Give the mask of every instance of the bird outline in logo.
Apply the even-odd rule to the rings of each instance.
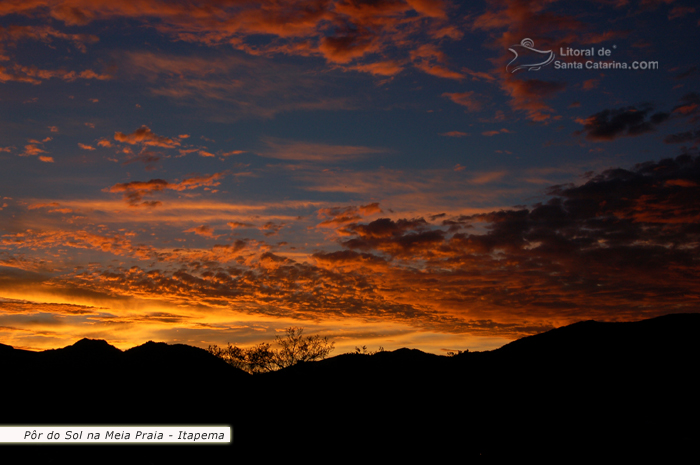
[[[525,38],[518,44],[513,45],[507,49],[516,56],[510,61],[506,67],[507,71],[512,74],[520,70],[525,69],[532,71],[537,71],[549,64],[555,59],[555,54],[552,50],[546,51],[537,50],[533,48],[534,42],[530,38]],[[522,64],[515,65],[516,60],[521,57],[532,56],[533,60],[541,60],[534,63]]]

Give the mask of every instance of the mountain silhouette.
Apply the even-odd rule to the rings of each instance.
[[[340,457],[379,461],[413,460],[427,456],[432,462],[455,461],[482,463],[528,458],[567,461],[573,458],[672,461],[698,456],[695,444],[700,432],[696,419],[700,413],[695,377],[700,354],[700,314],[677,314],[636,322],[616,323],[585,321],[514,341],[494,351],[462,353],[448,358],[407,348],[370,355],[344,354],[317,362],[301,363],[283,370],[253,376],[235,368],[197,347],[150,342],[123,352],[104,341],[85,339],[63,349],[31,352],[0,344],[0,369],[5,400],[11,400],[3,412],[4,424],[156,424],[229,424],[234,428],[231,446],[101,446],[19,447],[29,462],[60,463],[66,459],[104,462],[106,457],[123,460],[138,454],[143,463],[159,463],[171,455],[179,461],[260,460],[304,455],[307,461],[336,461]]]
[[[628,353],[645,354],[691,350],[697,345],[693,332],[700,323],[700,314],[691,313],[670,315],[634,322],[610,322],[584,321],[536,335],[523,338],[510,343],[494,351],[499,354],[511,354],[522,357],[544,357],[549,358],[563,356],[587,357]]]

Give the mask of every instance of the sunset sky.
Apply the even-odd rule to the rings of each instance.
[[[582,320],[631,321],[665,314],[700,311],[700,64],[700,7],[690,0],[517,1],[460,2],[443,0],[1,0],[0,17],[0,343],[35,350],[64,347],[84,337],[104,339],[123,350],[150,340],[204,346],[230,342],[245,346],[272,339],[289,325],[336,340],[335,355],[366,344],[369,349],[410,347],[432,352],[493,349],[518,338]],[[528,69],[548,54],[553,51],[556,61]]]

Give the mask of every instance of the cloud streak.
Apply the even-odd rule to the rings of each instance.
[[[194,189],[201,187],[208,187],[220,185],[220,179],[230,173],[226,170],[225,172],[217,173],[211,175],[195,176],[184,179],[179,182],[172,183],[162,179],[154,179],[147,181],[134,181],[126,183],[119,183],[103,190],[112,193],[123,193],[124,199],[130,207],[156,207],[163,203],[159,201],[143,201],[143,197],[166,190],[182,191]]]
[[[148,127],[144,125],[132,133],[128,134],[125,134],[121,132],[116,132],[114,136],[114,140],[132,145],[139,144],[147,146],[153,146],[165,148],[173,148],[180,145],[179,141],[163,136],[156,135]]]
[[[283,160],[308,161],[315,162],[328,163],[344,161],[351,161],[365,158],[373,154],[386,153],[387,149],[360,146],[338,145],[327,144],[288,140],[268,138],[263,140],[269,148],[260,152],[260,154],[266,157]]]

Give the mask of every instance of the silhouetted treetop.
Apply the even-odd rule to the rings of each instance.
[[[324,359],[334,350],[334,342],[325,337],[317,335],[304,336],[302,327],[290,327],[285,330],[285,336],[275,336],[275,342],[280,348],[275,350],[270,343],[261,343],[250,348],[244,349],[230,343],[224,348],[214,345],[210,345],[207,350],[212,354],[224,360],[235,367],[254,374],[267,372],[289,367],[298,363]]]

